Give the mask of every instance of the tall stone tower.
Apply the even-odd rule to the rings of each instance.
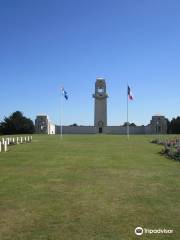
[[[97,128],[97,132],[102,133],[104,132],[104,127],[108,126],[107,125],[107,100],[108,96],[106,92],[106,83],[104,78],[98,78],[96,79],[95,88],[95,94],[93,94],[93,96],[95,99],[94,116],[94,126]]]
[[[150,123],[151,128],[151,132],[155,134],[166,134],[167,132],[167,120],[164,116],[157,114],[153,116],[152,115],[152,119]]]
[[[44,115],[40,114],[42,115],[38,115],[35,120],[35,125],[36,133],[47,134],[55,134],[55,126],[50,120],[48,116],[43,114]]]

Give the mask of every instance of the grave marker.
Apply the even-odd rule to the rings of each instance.
[[[5,139],[4,143],[3,147],[4,145],[4,152],[7,152],[7,141]]]

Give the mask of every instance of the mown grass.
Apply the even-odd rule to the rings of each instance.
[[[65,135],[62,141],[59,136],[45,136],[35,135],[31,144],[18,145],[10,147],[9,153],[0,153],[0,240],[46,240],[117,240],[146,239],[180,239],[180,163],[166,158],[158,154],[162,146],[149,143],[153,136],[131,136],[129,142],[125,136],[97,135]],[[175,233],[167,235],[148,234],[138,237],[133,233],[136,226],[154,229],[161,228],[173,229]]]

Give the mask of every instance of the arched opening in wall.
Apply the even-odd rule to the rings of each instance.
[[[100,121],[98,122],[99,132],[99,133],[103,133],[103,123],[104,122]]]
[[[156,132],[157,134],[161,133],[161,126],[157,125],[156,126]]]
[[[99,127],[99,133],[100,133],[104,132],[102,131],[102,127]]]

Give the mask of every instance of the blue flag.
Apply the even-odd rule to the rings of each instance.
[[[129,86],[128,85],[128,89],[127,93],[128,91],[128,96],[129,100],[133,100],[134,99],[133,95]]]
[[[67,101],[68,99],[68,95],[63,86],[62,90],[62,94]]]

